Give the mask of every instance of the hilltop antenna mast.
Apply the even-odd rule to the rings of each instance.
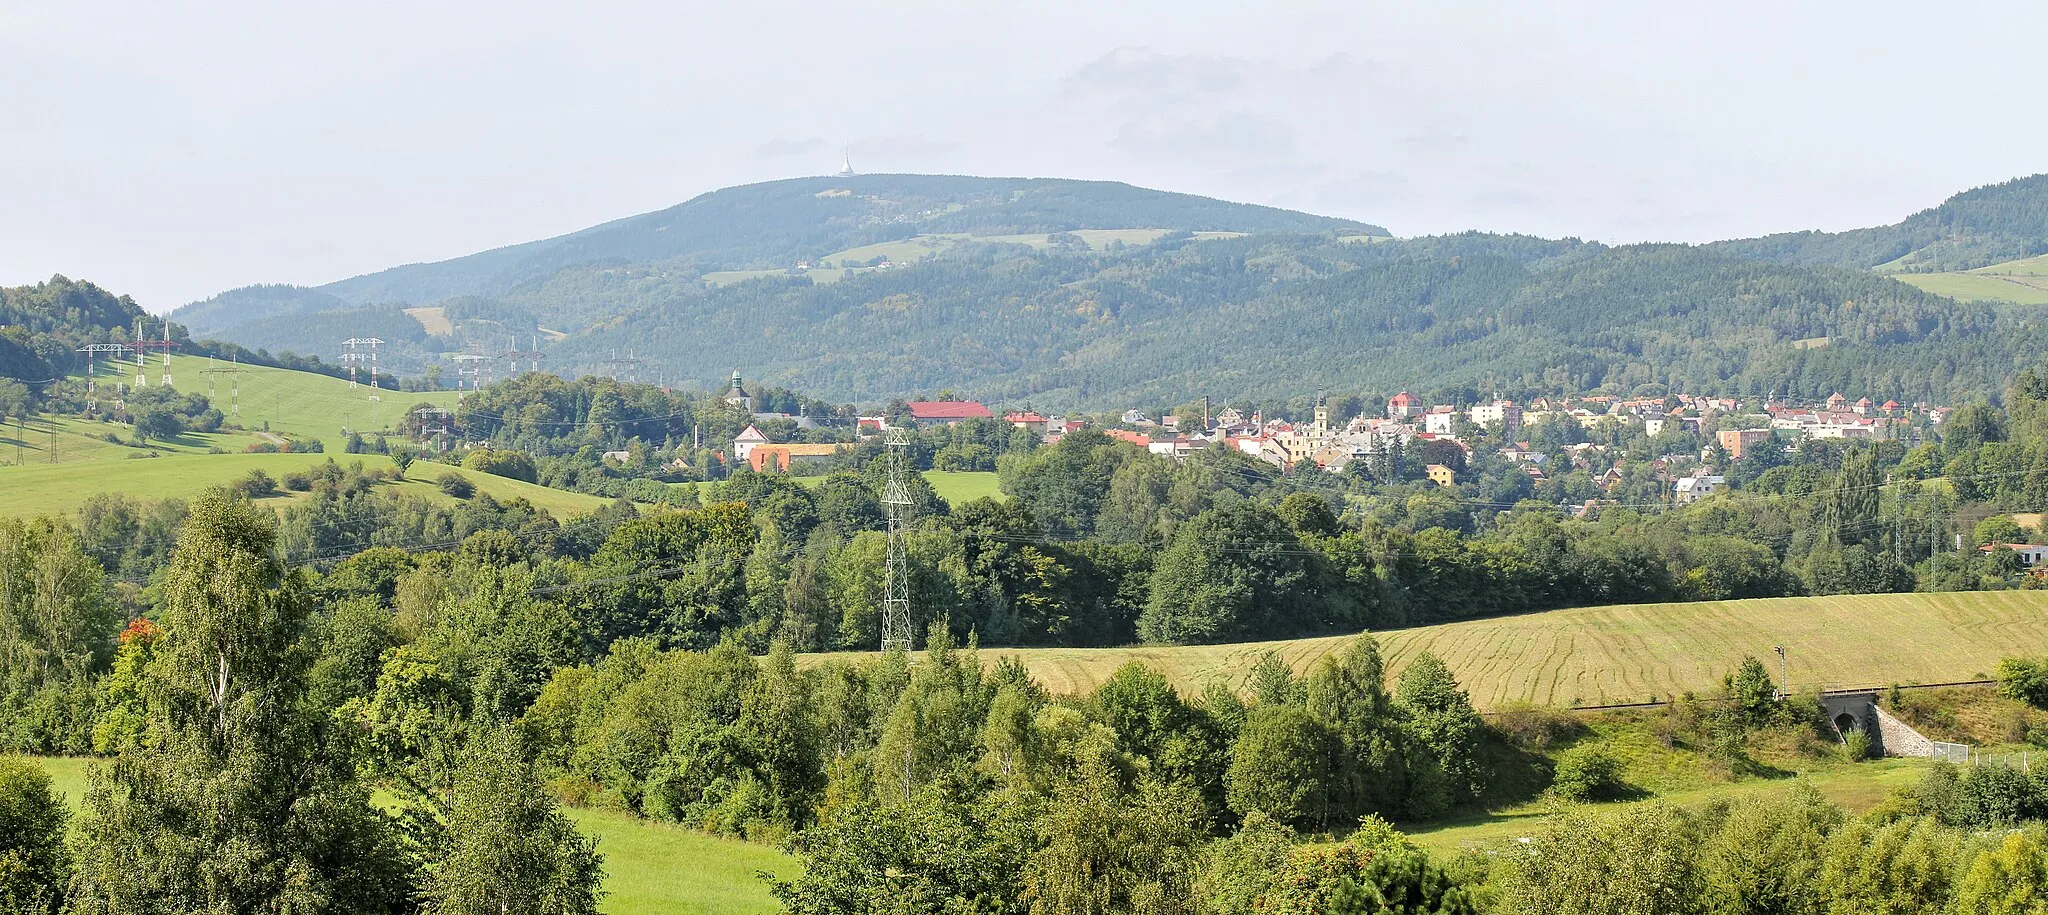
[[[891,429],[885,441],[887,480],[882,500],[887,517],[888,547],[885,571],[885,591],[883,603],[881,649],[884,653],[896,650],[909,652],[913,646],[904,513],[913,502],[903,481],[904,453],[910,443],[904,429]]]
[[[842,147],[843,161],[843,167],[839,175],[841,177],[853,177],[857,174],[852,167],[850,163],[850,149]]]

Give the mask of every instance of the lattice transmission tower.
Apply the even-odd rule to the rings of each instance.
[[[377,383],[377,347],[386,343],[380,339],[372,337],[357,337],[342,341],[341,346],[345,349],[340,358],[349,368],[349,378],[351,390],[358,386],[357,371],[367,363],[369,382],[374,389]]]
[[[80,347],[75,350],[86,358],[86,412],[95,413],[99,410],[97,379],[99,373],[98,366],[99,357],[103,354],[118,354],[127,352],[131,347],[125,344],[115,343],[96,343]],[[123,400],[119,397],[119,384],[115,383],[117,401]],[[118,369],[118,357],[115,362]]]
[[[904,480],[904,468],[910,443],[905,429],[889,429],[885,442],[885,459],[887,463],[887,477],[882,502],[887,517],[888,545],[885,573],[885,590],[883,603],[881,648],[883,652],[912,650],[914,631],[912,627],[905,525],[907,509],[913,504]]]
[[[208,377],[208,400],[215,400],[215,387],[217,376],[225,375],[229,377],[231,388],[231,400],[229,416],[240,417],[239,402],[239,379],[249,371],[239,366],[237,352],[228,367],[221,367],[210,356],[208,368],[201,373]]]

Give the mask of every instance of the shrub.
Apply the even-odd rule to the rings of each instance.
[[[1627,787],[1621,777],[1622,766],[1619,760],[1603,748],[1596,745],[1583,745],[1571,748],[1561,755],[1556,765],[1551,790],[1555,796],[1568,801],[1589,801],[1610,799],[1620,796]]]
[[[285,489],[296,492],[306,492],[312,490],[313,478],[311,474],[305,471],[296,471],[286,474],[283,478],[282,484]]]
[[[461,475],[453,472],[441,475],[437,484],[442,493],[459,499],[467,499],[473,496],[476,490],[474,484]]]
[[[276,495],[278,491],[278,483],[264,471],[260,469],[253,469],[244,477],[235,483],[233,488],[250,498],[262,498]]]
[[[2048,708],[2048,661],[2037,661],[2021,658],[2006,658],[1999,662],[1995,670],[1995,676],[2000,694],[2008,698],[2024,702],[2037,708]]]
[[[1870,759],[1872,755],[1873,745],[1869,736],[1864,730],[1850,730],[1844,737],[1844,754],[1851,761],[1861,761]]]
[[[537,482],[538,475],[537,468],[531,456],[521,451],[501,449],[484,449],[470,452],[462,463],[466,468],[531,483]]]
[[[1946,811],[1935,811],[1945,819],[1953,818],[1954,825],[1975,829],[1985,829],[2009,825],[2041,816],[2044,806],[2040,786],[2031,778],[2011,765],[1981,764],[1966,769],[1956,787],[1956,803]]]

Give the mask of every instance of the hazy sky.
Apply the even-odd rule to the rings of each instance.
[[[1888,223],[1966,187],[2048,170],[2048,125],[2038,44],[2048,31],[2048,3],[1747,3],[1172,2],[608,3],[281,2],[173,3],[0,0],[0,284],[31,282],[56,273],[91,279],[159,310],[254,282],[321,283],[401,263],[442,259],[671,205],[720,186],[838,170],[843,146],[859,170],[1098,178],[1370,220],[1405,235],[1479,228],[1617,240],[1687,240]]]

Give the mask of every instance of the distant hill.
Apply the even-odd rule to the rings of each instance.
[[[1480,233],[1394,240],[1379,226],[1104,182],[904,175],[790,179],[716,191],[671,208],[548,239],[433,264],[399,267],[317,288],[249,287],[177,312],[246,346],[329,354],[342,338],[370,333],[390,342],[385,364],[412,373],[470,345],[492,353],[541,341],[549,371],[611,373],[621,358],[640,359],[638,377],[710,386],[732,371],[834,400],[876,400],[943,390],[1057,409],[1170,404],[1195,396],[1267,399],[1305,396],[1317,389],[1381,394],[1407,387],[1523,394],[1664,386],[1716,393],[1844,391],[1909,401],[1995,396],[2004,378],[2048,345],[2048,326],[2030,311],[2001,311],[1958,292],[2032,280],[1913,272],[2006,262],[2048,248],[2048,176],[1971,190],[1892,226],[1838,233],[1799,233],[1697,246],[1627,246]],[[1883,275],[1940,278],[1913,289]]]
[[[322,286],[322,291],[356,304],[399,302],[422,304],[457,295],[498,293],[578,264],[663,262],[680,259],[701,270],[779,266],[853,247],[929,233],[996,235],[1133,227],[1253,232],[1341,230],[1385,236],[1385,229],[1351,221],[1100,181],[913,175],[862,175],[789,179],[722,189],[660,211],[618,220],[563,236],[494,250],[442,262],[403,266]]]
[[[2012,180],[1959,193],[1938,206],[1909,216],[1898,224],[1833,233],[1804,231],[1717,243],[1716,249],[1734,256],[1800,264],[1879,269],[1887,272],[1924,273],[1967,270],[2048,253],[2048,173]]]

